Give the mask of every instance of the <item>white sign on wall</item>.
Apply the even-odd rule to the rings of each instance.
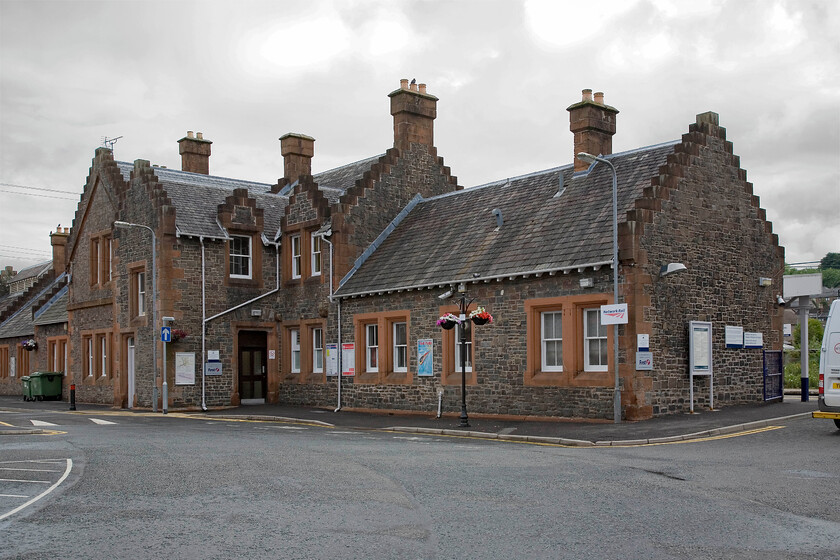
[[[744,345],[744,336],[743,327],[733,326],[725,326],[725,344],[727,348],[742,348]]]
[[[325,348],[326,352],[326,376],[338,376],[338,343],[328,343]]]
[[[628,308],[626,303],[621,304],[600,305],[601,315],[601,325],[627,324],[629,319],[628,314]]]
[[[744,348],[752,348],[754,349],[763,347],[763,333],[757,332],[745,332],[744,335]]]
[[[175,357],[175,385],[195,385],[195,353],[176,352]]]

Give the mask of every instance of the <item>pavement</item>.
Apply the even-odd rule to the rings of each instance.
[[[445,414],[439,419],[434,411],[427,414],[416,413],[355,411],[346,409],[336,412],[332,409],[274,404],[249,405],[206,411],[169,410],[173,414],[222,419],[313,424],[344,429],[377,430],[469,437],[575,446],[622,446],[667,443],[726,435],[780,425],[792,419],[810,417],[817,408],[817,398],[813,394],[808,402],[802,402],[798,392],[785,395],[784,401],[722,407],[715,410],[699,409],[693,414],[680,413],[636,422],[621,422],[568,419],[551,419],[489,416],[474,414],[469,418],[469,427],[460,427],[458,414]],[[25,402],[20,397],[0,396],[0,410],[36,410],[69,412],[69,403],[60,401]],[[153,413],[148,410],[128,410],[77,402],[75,414],[139,414],[163,416],[161,412]],[[8,426],[0,415],[0,435],[37,434],[45,431],[33,428]]]

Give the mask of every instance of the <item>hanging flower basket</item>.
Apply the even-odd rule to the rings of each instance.
[[[29,339],[22,342],[21,341],[21,345],[25,350],[29,351],[32,351],[37,349],[37,342],[33,339]]]
[[[186,331],[179,329],[171,329],[171,342],[177,342],[188,337],[190,335]]]
[[[442,328],[448,330],[453,329],[456,324],[460,326],[461,321],[458,317],[451,313],[447,313],[439,318],[436,324]]]
[[[487,312],[485,308],[479,306],[476,310],[472,311],[469,316],[473,323],[477,325],[484,325],[488,323],[492,323],[493,319],[492,315]]]

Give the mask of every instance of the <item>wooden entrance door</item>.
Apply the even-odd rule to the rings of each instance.
[[[243,404],[264,402],[267,392],[267,372],[266,361],[267,337],[265,332],[245,331],[239,333],[239,351],[238,370],[240,399]]]

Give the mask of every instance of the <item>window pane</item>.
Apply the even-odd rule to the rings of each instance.
[[[406,323],[395,323],[394,326],[395,344],[401,346],[406,345]]]
[[[231,276],[246,277],[250,277],[251,273],[250,266],[250,237],[232,236],[230,241],[229,260],[229,272]]]
[[[367,371],[378,371],[378,325],[374,324],[366,326],[366,366]]]

